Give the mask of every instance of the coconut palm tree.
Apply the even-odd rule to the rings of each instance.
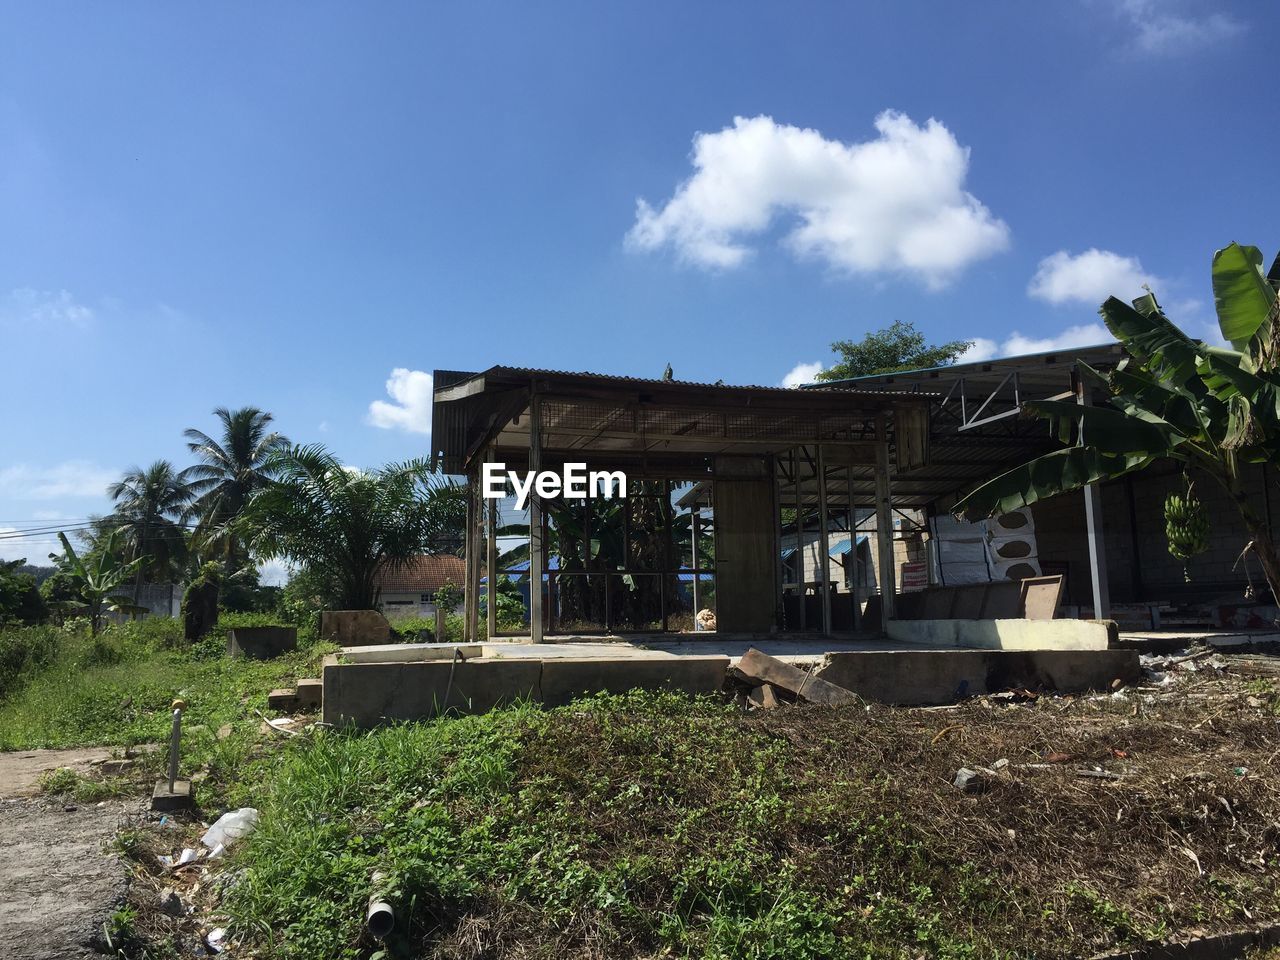
[[[110,523],[123,537],[127,558],[140,561],[135,570],[134,604],[140,603],[142,582],[148,575],[154,580],[165,578],[184,561],[187,551],[186,534],[178,520],[184,515],[192,495],[183,476],[167,460],[157,460],[145,469],[133,467],[118,481],[108,487],[108,494],[116,504]]]
[[[184,471],[194,497],[187,516],[197,522],[196,533],[202,544],[216,548],[228,569],[244,558],[236,557],[240,546],[235,524],[253,495],[264,487],[274,474],[273,456],[287,450],[290,444],[285,436],[269,429],[273,415],[253,407],[244,407],[233,411],[221,406],[213,411],[221,425],[221,438],[217,440],[195,427],[184,431],[188,446],[200,462]]]

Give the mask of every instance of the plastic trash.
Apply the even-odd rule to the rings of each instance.
[[[212,825],[201,838],[201,842],[212,850],[228,847],[252,831],[256,826],[259,816],[258,811],[253,808],[241,808],[224,814]]]

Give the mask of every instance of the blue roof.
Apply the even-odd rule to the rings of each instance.
[[[831,546],[828,554],[832,557],[841,556],[850,552],[853,540],[845,540]],[[869,540],[867,535],[860,535],[856,538],[859,545]]]

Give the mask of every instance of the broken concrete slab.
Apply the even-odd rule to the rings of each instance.
[[[269,692],[267,700],[269,709],[279,711],[290,711],[298,707],[298,698],[295,690],[280,687]]]
[[[318,678],[298,679],[295,691],[298,706],[304,708],[312,708],[319,707],[322,701],[323,687],[323,681]]]
[[[747,695],[749,700],[757,706],[766,709],[772,709],[779,706],[781,702],[773,685],[767,683],[751,689]]]
[[[817,673],[805,670],[751,648],[730,671],[730,675],[743,680],[754,686],[766,683],[782,688],[803,701],[835,706],[855,703],[857,698],[847,689],[819,677]]]

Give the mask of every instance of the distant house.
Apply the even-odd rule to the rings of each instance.
[[[465,578],[465,563],[463,559],[451,554],[421,555],[406,565],[394,570],[385,571],[378,576],[377,584],[380,594],[380,608],[389,621],[419,616],[432,617],[435,611],[435,595],[444,585],[451,584],[458,588],[460,597]]]

